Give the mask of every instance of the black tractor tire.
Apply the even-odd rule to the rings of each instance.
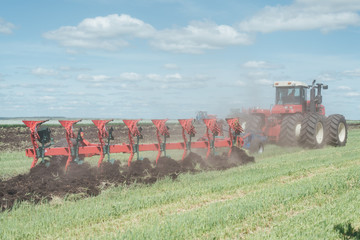
[[[262,132],[262,128],[264,124],[263,119],[261,116],[257,115],[250,115],[250,119],[247,125],[248,125],[248,127],[247,131],[253,133],[260,133]]]
[[[250,115],[245,113],[242,113],[238,114],[236,116],[234,115],[232,115],[232,117],[240,119],[239,120],[239,122],[245,132],[245,130],[246,126],[248,121],[249,121]]]
[[[261,154],[264,152],[264,146],[261,140],[256,138],[257,137],[253,137],[250,143],[249,152],[252,154],[256,153]]]
[[[282,119],[279,137],[279,145],[284,146],[297,146],[299,141],[301,129],[301,125],[304,118],[302,114],[292,114],[286,116]]]
[[[264,125],[262,117],[257,115],[247,114],[243,114],[239,117],[239,121],[245,133],[261,133],[263,125]]]
[[[328,116],[326,120],[325,126],[327,134],[326,137],[326,143],[329,145],[337,147],[344,146],[346,145],[347,141],[348,132],[348,128],[345,117],[342,115],[338,114],[334,114],[329,116]]]
[[[325,119],[325,117],[317,113],[309,113],[303,120],[301,126],[300,137],[299,141],[302,146],[308,148],[321,148],[324,146],[326,138]]]

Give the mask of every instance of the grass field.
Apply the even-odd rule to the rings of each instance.
[[[149,186],[139,185],[114,187],[103,191],[99,196],[78,200],[70,196],[65,199],[55,198],[52,202],[34,206],[29,203],[20,204],[13,210],[0,213],[0,239],[7,239],[221,239],[337,239],[341,237],[338,230],[350,223],[353,228],[348,235],[359,235],[360,221],[360,130],[351,130],[349,134],[348,145],[343,148],[328,147],[318,150],[305,150],[298,148],[282,149],[275,146],[267,146],[265,154],[256,157],[256,163],[227,170],[182,175],[175,181],[165,179]],[[14,175],[26,171],[30,164],[23,152],[0,154],[0,176]]]

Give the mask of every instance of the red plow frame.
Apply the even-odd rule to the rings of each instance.
[[[191,149],[207,149],[207,158],[215,148],[220,148],[229,147],[229,155],[233,146],[243,147],[244,142],[240,135],[243,131],[237,118],[225,119],[229,127],[229,137],[218,138],[222,135],[222,129],[216,119],[205,119],[203,120],[206,125],[206,134],[207,140],[203,141],[197,141],[191,142],[196,133],[193,123],[195,119],[180,119],[178,120],[182,128],[182,132],[183,142],[173,142],[167,143],[166,139],[170,137],[169,129],[166,125],[167,119],[157,120],[151,120],[156,128],[157,143],[140,144],[140,140],[143,138],[141,133],[142,128],[137,125],[140,119],[134,120],[123,120],[128,129],[129,144],[110,144],[111,140],[114,140],[112,126],[108,131],[106,126],[111,120],[92,120],[98,130],[99,144],[91,143],[84,139],[84,134],[82,128],[79,128],[77,134],[74,133],[74,125],[82,120],[59,120],[60,124],[65,128],[66,134],[67,147],[50,147],[51,144],[46,145],[50,140],[50,130],[47,130],[47,137],[44,138],[44,134],[39,132],[41,125],[48,120],[40,121],[23,121],[26,126],[30,128],[30,135],[33,147],[26,150],[26,156],[33,158],[31,168],[34,167],[40,158],[44,161],[44,157],[51,156],[68,156],[65,168],[66,170],[72,161],[80,163],[86,157],[99,155],[98,168],[107,154],[108,158],[110,162],[110,153],[126,153],[130,154],[128,161],[129,167],[135,154],[139,160],[139,152],[148,151],[157,151],[156,163],[162,154],[166,155],[166,150],[184,150],[182,161]],[[41,143],[41,146],[37,143]]]

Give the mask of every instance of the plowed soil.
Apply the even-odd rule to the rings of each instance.
[[[156,165],[151,163],[149,159],[133,161],[130,167],[126,166],[121,166],[118,160],[113,164],[104,162],[101,168],[93,167],[86,163],[79,165],[73,163],[65,174],[64,169],[66,157],[52,157],[50,167],[40,164],[31,169],[29,173],[19,175],[7,180],[0,181],[0,207],[2,211],[12,208],[16,202],[29,201],[36,204],[49,201],[55,197],[60,197],[65,198],[70,196],[83,197],[95,196],[100,194],[101,190],[109,186],[124,184],[128,185],[134,183],[151,184],[164,177],[169,177],[175,180],[179,174],[186,172],[194,173],[199,171],[212,170],[222,170],[248,163],[254,161],[254,157],[250,157],[242,150],[234,147],[230,156],[225,155],[219,156],[211,156],[206,160],[194,153],[190,153],[183,161],[177,161],[168,157],[161,157]]]

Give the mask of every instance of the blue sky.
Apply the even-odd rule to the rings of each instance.
[[[0,117],[61,116],[73,118],[185,118],[194,117],[197,110],[204,110],[224,118],[234,108],[245,108],[254,106],[269,108],[274,102],[273,81],[301,81],[310,84],[313,78],[330,86],[325,92],[323,98],[327,114],[342,113],[349,119],[360,119],[360,0],[306,0],[284,1],[249,1],[231,0],[225,1],[135,0],[131,1],[111,0],[80,0],[36,1],[3,0],[0,9]]]

